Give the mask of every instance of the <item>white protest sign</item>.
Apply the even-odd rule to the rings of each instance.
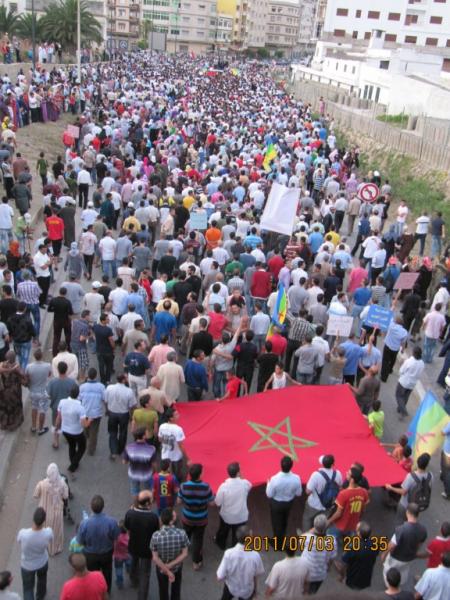
[[[329,315],[326,333],[333,336],[339,335],[340,338],[348,337],[351,333],[353,322],[353,317],[349,316],[337,315]]]
[[[299,200],[300,192],[300,188],[290,188],[275,182],[272,186],[261,220],[261,228],[265,230],[272,231],[287,235],[292,235],[293,228]]]

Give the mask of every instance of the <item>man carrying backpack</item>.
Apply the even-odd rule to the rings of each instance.
[[[333,505],[341,487],[343,482],[341,473],[337,470],[333,469],[334,463],[334,455],[325,455],[320,457],[319,461],[323,468],[312,473],[306,486],[307,501],[305,507],[303,517],[303,530],[306,531],[313,527],[314,517],[320,513],[329,512]]]
[[[430,454],[424,453],[417,458],[417,469],[407,475],[400,487],[395,487],[389,484],[385,484],[385,488],[389,491],[399,494],[401,498],[397,507],[397,518],[399,523],[404,523],[406,516],[406,511],[408,504],[413,503],[417,505],[420,513],[427,509],[430,503],[433,478],[433,474],[427,471],[430,460]]]

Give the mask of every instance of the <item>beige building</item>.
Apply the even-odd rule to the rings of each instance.
[[[300,51],[307,48],[312,48],[315,44],[311,41],[314,37],[314,28],[317,0],[300,0],[299,9],[299,27],[298,46]]]
[[[291,57],[298,42],[299,34],[299,17],[300,13],[299,0],[270,0],[267,21],[266,46],[272,51],[281,51],[287,57]]]
[[[233,30],[233,47],[240,50],[263,48],[266,44],[267,24],[267,20],[269,9],[270,0],[237,0],[234,25]]]
[[[139,0],[106,0],[107,22],[107,47],[122,51],[127,51],[135,48],[140,37],[140,4]]]

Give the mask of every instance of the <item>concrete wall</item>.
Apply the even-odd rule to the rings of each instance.
[[[296,97],[310,103],[317,109],[319,96],[324,96],[326,103],[326,111],[330,114],[341,129],[349,129],[371,138],[385,146],[391,151],[408,155],[418,160],[422,160],[437,170],[450,170],[450,121],[441,121],[437,119],[418,118],[413,131],[407,131],[380,121],[375,118],[377,113],[377,104],[370,107],[368,103],[347,94],[341,90],[334,90],[328,86],[317,85],[310,82],[303,81],[294,83],[291,87],[292,91]]]

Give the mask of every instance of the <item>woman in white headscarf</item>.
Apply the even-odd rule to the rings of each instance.
[[[63,515],[64,501],[68,498],[69,492],[67,484],[61,476],[58,468],[55,463],[51,463],[47,469],[47,477],[39,482],[36,487],[34,493],[34,498],[39,499],[39,506],[43,508],[46,512],[46,520],[45,525],[52,528],[53,532],[53,539],[49,546],[49,554],[52,556],[63,551]]]

